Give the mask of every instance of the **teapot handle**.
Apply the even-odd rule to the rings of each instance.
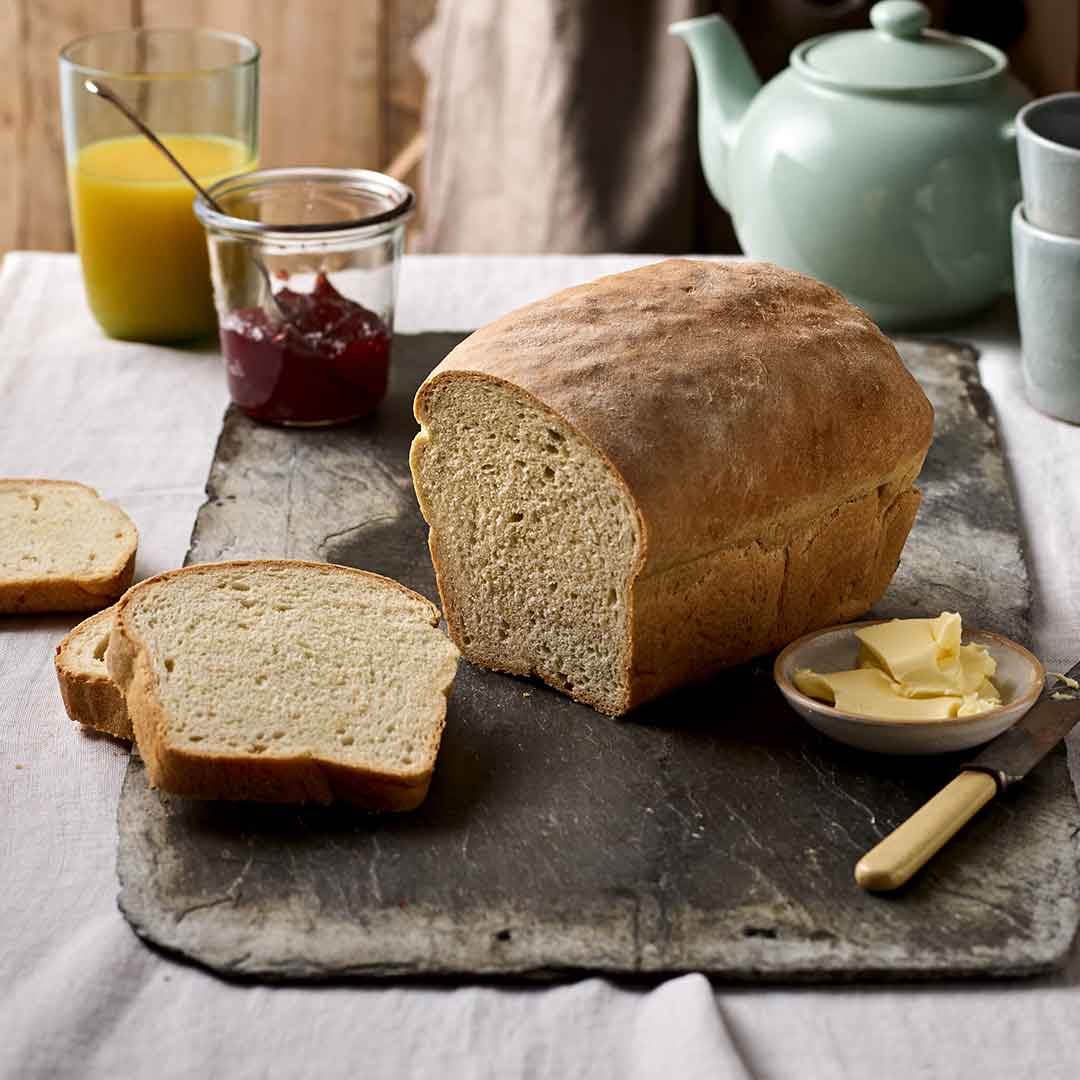
[[[1013,251],[1011,245],[1008,252],[1009,258],[1009,265],[1005,276],[999,287],[1002,294],[1007,295],[1015,294],[1013,258]],[[1011,117],[1001,126],[1000,131],[1002,139],[1016,150],[1017,138],[1017,125],[1015,117]],[[1019,178],[1016,179],[1014,198],[1022,201],[1023,195]]]

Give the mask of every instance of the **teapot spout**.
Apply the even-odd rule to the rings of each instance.
[[[743,46],[729,23],[718,13],[671,23],[669,33],[684,40],[689,48],[695,69],[698,89],[698,127],[700,154],[707,182],[716,200],[730,212],[729,165],[730,153],[749,103],[760,88],[761,82]]]

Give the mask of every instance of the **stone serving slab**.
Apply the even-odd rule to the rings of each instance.
[[[882,898],[862,893],[851,879],[856,859],[950,779],[964,758],[902,759],[862,753],[830,742],[801,722],[775,691],[769,658],[675,694],[620,721],[604,717],[539,685],[462,664],[451,698],[445,737],[429,798],[416,813],[375,817],[347,808],[185,802],[151,791],[137,754],[131,760],[119,808],[121,908],[141,937],[226,975],[296,980],[350,977],[557,976],[580,972],[649,975],[695,970],[734,980],[810,980],[1031,974],[1064,961],[1080,917],[1076,832],[1080,818],[1063,751],[1054,753],[1022,784],[992,803],[906,889]],[[438,600],[407,466],[413,390],[461,335],[398,336],[391,394],[376,419],[345,428],[301,431],[258,426],[233,409],[227,414],[191,544],[190,563],[263,555],[336,561],[385,573]],[[938,434],[921,481],[924,505],[880,614],[909,615],[958,608],[968,622],[1026,638],[1029,585],[994,423],[970,348],[901,341],[902,353],[936,405]]]

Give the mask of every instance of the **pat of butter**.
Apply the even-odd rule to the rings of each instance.
[[[961,644],[961,620],[958,614],[946,612],[934,619],[895,620],[855,631],[861,643],[858,669],[819,675],[805,668],[795,673],[794,683],[801,692],[848,712],[884,718],[933,720],[978,715],[1002,704],[992,680],[997,664],[983,646]]]
[[[808,696],[824,701],[845,712],[885,718],[922,719],[946,719],[957,716],[964,699],[959,696],[948,696],[909,698],[896,693],[896,683],[877,668],[863,668],[826,674],[818,674],[805,669],[796,671],[793,681],[798,689]]]
[[[860,663],[870,663],[901,685],[904,696],[931,697],[943,694],[965,695],[980,692],[983,683],[996,673],[996,662],[982,646],[961,644],[962,625],[959,614],[946,612],[933,619],[894,620],[857,630],[856,635],[863,644]]]

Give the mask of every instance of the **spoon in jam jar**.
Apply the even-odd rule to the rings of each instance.
[[[226,212],[158,137],[130,108],[127,104],[108,87],[92,79],[86,79],[83,84],[86,91],[107,101],[121,112],[167,159],[204,200],[215,210],[224,215]],[[291,324],[293,320],[278,299],[272,286],[269,270],[255,251],[249,249],[250,256],[263,280],[267,294],[279,318],[286,324]]]

